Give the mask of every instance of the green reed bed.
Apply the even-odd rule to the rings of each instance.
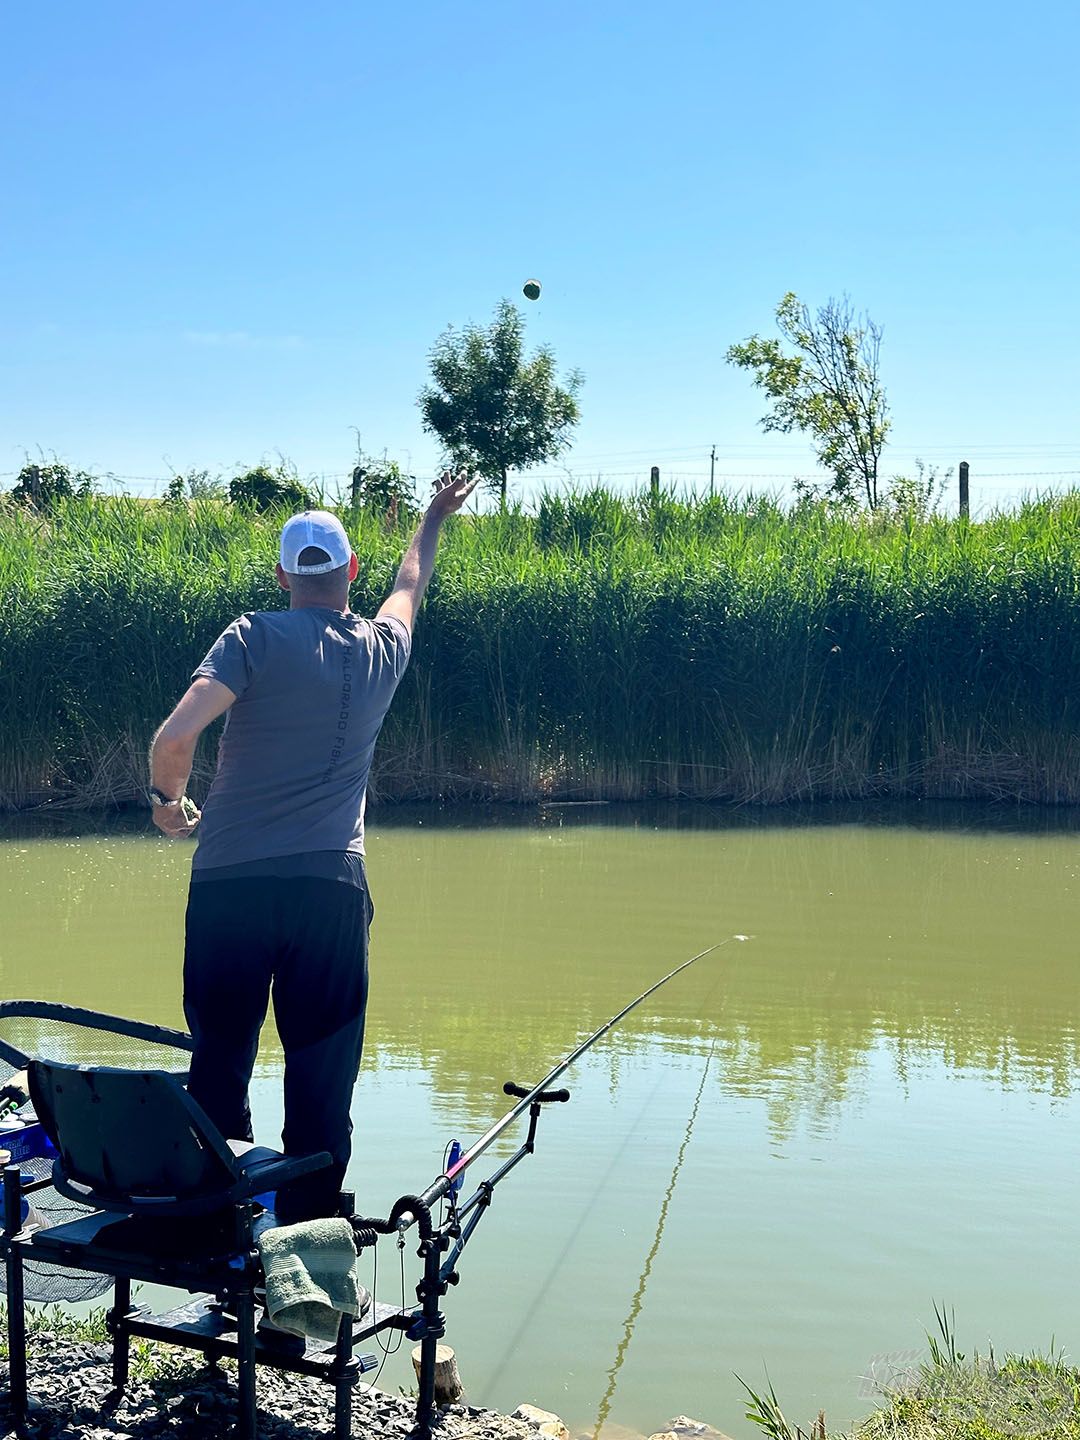
[[[1080,493],[1042,500],[976,524],[934,517],[841,517],[815,506],[787,512],[768,500],[652,501],[596,491],[544,498],[536,509],[459,518],[448,526],[411,666],[384,730],[373,785],[382,797],[625,798],[676,795],[753,802],[891,793],[1080,802]],[[237,612],[284,603],[272,575],[281,516],[254,516],[212,500],[185,506],[101,497],[59,504],[47,518],[10,506],[0,510],[0,805],[123,803],[140,793],[146,743],[216,634]],[[409,531],[370,511],[342,511],[362,564],[353,607],[370,611],[386,594]]]

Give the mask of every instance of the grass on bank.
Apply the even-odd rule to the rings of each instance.
[[[1080,1370],[1065,1361],[1061,1353],[1008,1355],[998,1360],[991,1347],[986,1357],[974,1352],[969,1360],[956,1346],[954,1317],[935,1305],[939,1335],[928,1335],[927,1358],[881,1381],[882,1404],[845,1436],[835,1431],[832,1440],[1021,1440],[1080,1440]],[[824,1411],[806,1428],[791,1423],[784,1414],[770,1382],[767,1390],[756,1391],[740,1379],[750,1398],[746,1416],[771,1440],[829,1440]]]
[[[26,1313],[27,1340],[30,1347],[44,1346],[59,1351],[66,1345],[90,1345],[111,1347],[112,1341],[107,1329],[105,1307],[92,1309],[85,1317],[77,1317],[61,1305],[27,1306]],[[129,1366],[132,1380],[177,1380],[206,1363],[191,1352],[153,1342],[139,1337],[131,1337],[129,1343]],[[0,1303],[0,1360],[6,1363],[8,1356],[6,1304]]]
[[[518,508],[451,521],[417,632],[414,658],[385,725],[372,788],[383,799],[696,798],[756,803],[887,794],[1080,802],[1080,492],[1037,501],[977,523],[914,514],[844,515],[816,504],[785,510],[769,499],[622,497],[599,488],[572,495],[544,495],[533,514]],[[47,516],[9,503],[0,510],[0,809],[63,802],[85,807],[127,803],[141,794],[147,742],[219,631],[241,611],[284,604],[272,574],[281,514],[255,515],[212,499],[168,505],[123,496],[59,501]],[[352,605],[369,614],[384,598],[408,539],[408,522],[356,507],[341,512],[362,566]],[[212,763],[212,738],[200,760],[204,780]]]
[[[1008,1355],[998,1360],[992,1352],[967,1359],[956,1347],[953,1323],[942,1310],[936,1312],[943,1339],[928,1336],[928,1359],[911,1366],[883,1385],[882,1404],[849,1432],[828,1432],[824,1412],[805,1428],[786,1419],[771,1383],[765,1391],[755,1391],[741,1379],[750,1399],[745,1416],[770,1440],[1080,1440],[1080,1372],[1059,1354]],[[110,1344],[102,1308],[79,1320],[58,1305],[27,1310],[29,1343],[61,1347],[65,1344]],[[133,1379],[178,1381],[199,1367],[189,1352],[135,1338],[131,1342],[131,1371]],[[6,1360],[6,1311],[0,1304],[0,1360]]]

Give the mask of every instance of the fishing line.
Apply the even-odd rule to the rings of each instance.
[[[622,1338],[617,1347],[615,1360],[608,1372],[608,1386],[601,1400],[592,1440],[598,1440],[600,1430],[608,1418],[618,1381],[618,1376],[628,1351],[637,1319],[643,1304],[644,1295],[654,1259],[661,1243],[668,1210],[691,1137],[719,1036],[714,1031],[702,1076],[693,1104],[683,1140],[678,1151],[671,1178],[662,1202],[653,1244],[648,1254],[624,1324]],[[702,1009],[707,1011],[710,1003],[720,984],[719,976],[704,999]],[[753,937],[739,934],[731,938],[745,942]]]
[[[611,1157],[586,1206],[579,1216],[574,1228],[567,1237],[560,1256],[555,1259],[549,1268],[545,1280],[534,1296],[528,1311],[522,1318],[515,1332],[510,1338],[502,1357],[497,1363],[492,1373],[493,1381],[498,1381],[524,1333],[528,1330],[537,1309],[542,1303],[557,1278],[562,1264],[590,1217],[611,1176],[618,1167],[625,1153],[635,1139],[642,1120],[654,1101],[665,1077],[661,1074],[643,1103],[636,1117],[625,1133],[621,1142]],[[717,976],[702,1002],[702,1008],[706,1010],[721,984],[722,976]],[[753,937],[739,934],[731,936],[710,949],[715,950],[734,941],[745,942]],[[699,1091],[699,1101],[716,1042],[714,1036]],[[676,1167],[676,1177],[685,1147],[685,1143]],[[711,952],[705,951],[697,959]],[[659,981],[653,990],[665,981]],[[693,1112],[696,1117],[697,1102]],[[662,1213],[666,1216],[666,1206]],[[662,1220],[660,1228],[661,1234],[663,1226]],[[685,966],[694,962],[687,961]],[[634,1003],[626,1009],[632,1008]]]
[[[563,1073],[625,1017],[660,988],[691,965],[736,940],[745,942],[749,937],[736,934],[709,945],[662,976],[587,1037],[532,1088],[507,1080],[503,1091],[518,1101],[462,1154],[447,1153],[447,1169],[420,1194],[399,1196],[387,1219],[365,1222],[378,1234],[398,1233],[400,1248],[406,1231],[418,1225],[421,1237],[420,1253],[424,1259],[424,1276],[416,1290],[422,1306],[408,1327],[413,1338],[421,1338],[417,1408],[417,1432],[426,1440],[430,1440],[435,1403],[436,1342],[446,1331],[439,1303],[448,1283],[456,1282],[458,1260],[489,1207],[493,1190],[524,1158],[534,1153],[535,1128],[544,1105],[568,1101],[569,1090],[549,1088]],[[528,1134],[516,1152],[503,1161],[460,1208],[459,1217],[469,1216],[457,1237],[449,1235],[445,1226],[437,1230],[432,1224],[432,1209],[459,1185],[462,1174],[528,1109],[530,1116]],[[689,1139],[689,1133],[680,1152],[671,1186],[672,1191]],[[662,1208],[660,1232],[667,1212],[666,1202]],[[656,1237],[653,1254],[659,1246],[660,1235]]]
[[[404,1331],[397,1330],[392,1341],[384,1342],[381,1331],[377,1331],[373,1337],[382,1357],[372,1381],[363,1382],[369,1392],[376,1388],[388,1358],[399,1352],[404,1340]],[[400,1268],[400,1309],[405,1310],[405,1278],[404,1265],[405,1239],[403,1233],[399,1233],[397,1240]],[[457,1221],[457,1192],[452,1189],[440,1203],[439,1227],[443,1224],[447,1206],[452,1220]],[[378,1245],[373,1250],[372,1299],[373,1305],[378,1292]],[[450,1140],[444,1150],[442,1160],[444,1171],[456,1141]]]
[[[634,1121],[624,1135],[573,1228],[567,1237],[560,1254],[554,1259],[540,1288],[535,1294],[529,1308],[522,1317],[515,1331],[509,1339],[503,1354],[492,1373],[492,1384],[499,1381],[511,1357],[518,1349],[521,1339],[531,1326],[535,1314],[554,1284],[567,1257],[592,1214],[609,1180],[635,1139],[637,1128],[654,1101],[664,1079],[662,1074],[657,1079]]]
[[[619,1374],[629,1348],[635,1325],[643,1304],[645,1291],[654,1261],[661,1243],[669,1207],[690,1141],[718,1039],[714,1034],[684,1136],[679,1148],[672,1174],[661,1205],[655,1234],[625,1320],[615,1359],[608,1373],[608,1384],[600,1403],[592,1440],[598,1440],[601,1429],[608,1419],[616,1390]]]
[[[404,1339],[404,1332],[399,1330],[395,1335],[393,1342],[384,1343],[381,1337],[381,1331],[376,1331],[373,1339],[382,1356],[374,1377],[369,1381],[361,1383],[361,1387],[370,1393],[376,1389],[388,1358],[399,1351]],[[398,1244],[401,1271],[400,1284],[400,1298],[401,1310],[405,1310],[404,1237],[399,1235]],[[373,1247],[372,1304],[374,1308],[378,1282],[378,1246]]]

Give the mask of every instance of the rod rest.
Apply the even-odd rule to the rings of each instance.
[[[541,1091],[532,1098],[538,1103],[564,1103],[569,1101],[572,1093],[567,1089],[562,1089]],[[532,1092],[532,1087],[521,1086],[511,1081],[506,1081],[503,1086],[503,1092],[509,1096],[521,1099],[528,1097]]]
[[[429,1240],[433,1233],[430,1208],[420,1196],[406,1195],[399,1198],[392,1208],[388,1219],[365,1217],[348,1217],[354,1232],[354,1241],[358,1251],[365,1246],[376,1243],[378,1237],[395,1233],[403,1216],[410,1215],[416,1220],[422,1240]]]

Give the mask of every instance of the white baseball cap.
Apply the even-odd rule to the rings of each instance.
[[[311,575],[324,574],[348,564],[352,553],[350,541],[340,521],[331,513],[319,510],[308,510],[289,519],[283,527],[280,543],[280,560],[283,571],[290,574]],[[298,556],[308,547],[315,547],[326,553],[328,560],[315,564],[299,564]]]

